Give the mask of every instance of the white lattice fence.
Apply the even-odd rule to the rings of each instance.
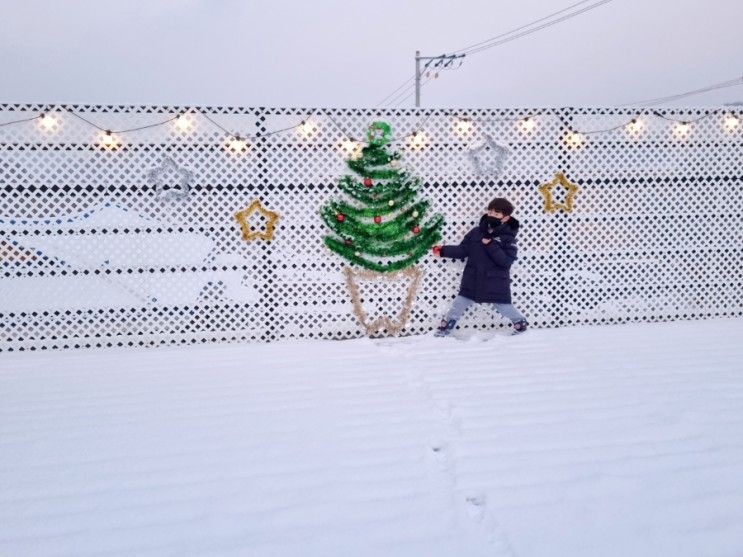
[[[361,335],[341,273],[343,261],[323,247],[324,226],[317,211],[329,198],[339,196],[336,180],[346,173],[344,146],[349,137],[362,138],[369,123],[380,118],[390,123],[405,166],[424,180],[423,193],[446,218],[444,241],[455,244],[478,220],[489,200],[498,195],[513,200],[521,223],[520,259],[513,269],[514,301],[535,326],[697,318],[743,314],[743,170],[741,125],[730,126],[729,113],[719,110],[662,111],[642,116],[643,129],[634,135],[623,125],[637,115],[631,109],[460,110],[281,109],[201,107],[0,105],[0,124],[30,119],[0,127],[0,262],[0,350],[251,340],[266,341],[290,337],[350,338]],[[425,273],[406,333],[428,332],[456,294],[463,264],[428,257],[421,262]],[[243,241],[234,214],[256,198],[280,215],[273,241]],[[193,175],[189,197],[181,199],[161,199],[148,174],[167,157]],[[573,212],[546,213],[538,186],[561,170],[580,187]],[[488,135],[511,151],[500,174],[478,173],[467,153]],[[383,284],[366,293],[390,313],[405,295],[396,284]],[[253,137],[246,152],[236,154],[225,148],[227,130]],[[462,327],[492,327],[495,319],[481,307],[461,321]],[[90,123],[114,132],[122,144],[111,151],[100,148],[101,132]],[[585,134],[579,147],[565,142],[567,132],[611,130]],[[148,127],[188,112],[187,130],[172,122]],[[525,134],[518,119],[531,114],[537,127]],[[672,120],[694,121],[681,138]],[[36,116],[43,112],[56,118],[48,130]]]

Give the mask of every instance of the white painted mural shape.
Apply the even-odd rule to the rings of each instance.
[[[194,304],[203,295],[217,293],[223,301],[252,302],[258,301],[258,293],[243,268],[247,261],[241,254],[215,254],[215,241],[203,234],[191,232],[167,232],[167,225],[113,204],[107,203],[78,214],[31,220],[27,219],[0,218],[0,228],[8,231],[0,248],[3,271],[12,273],[0,282],[0,312],[51,311],[73,307],[87,309]],[[37,230],[42,226],[53,233],[42,235],[23,234],[24,230]],[[107,233],[68,233],[69,229],[89,231],[106,229]],[[171,267],[179,270],[197,268],[190,272],[170,272]],[[36,271],[30,278],[22,273],[26,269]],[[39,276],[39,269],[49,270],[48,276]],[[122,231],[139,229],[138,234],[127,234]]]

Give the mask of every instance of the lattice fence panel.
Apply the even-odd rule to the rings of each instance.
[[[743,134],[727,109],[644,111],[636,129],[624,125],[638,115],[630,109],[387,110],[0,104],[0,123],[28,120],[0,127],[0,351],[97,346],[131,346],[221,341],[268,341],[292,337],[341,339],[362,336],[342,274],[343,261],[323,246],[324,225],[317,210],[340,191],[335,183],[348,172],[349,139],[362,139],[371,121],[388,120],[405,167],[423,179],[422,193],[447,220],[443,232],[446,243],[457,243],[479,218],[491,198],[502,195],[514,201],[521,224],[520,259],[513,269],[514,301],[535,327],[743,315]],[[429,332],[457,292],[463,263],[426,257],[420,262],[424,274],[405,334]],[[255,199],[280,214],[273,241],[244,241],[234,215]],[[161,199],[149,173],[167,157],[192,174],[189,197],[181,199]],[[559,170],[580,187],[572,212],[546,212],[538,186],[550,180]],[[395,314],[405,294],[402,286],[386,283],[367,287],[364,300],[375,304],[369,315]],[[476,168],[470,153],[489,139],[510,150],[501,170]],[[489,328],[503,325],[487,308],[478,307],[462,319],[463,328]],[[249,138],[249,148],[239,153],[230,150],[230,133]],[[104,130],[111,130],[117,149],[101,148]],[[580,144],[570,143],[569,134],[582,131]],[[33,119],[42,113],[53,116],[54,121]],[[675,121],[691,123],[683,131]],[[535,126],[526,130],[525,117]]]

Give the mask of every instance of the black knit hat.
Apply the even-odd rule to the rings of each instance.
[[[511,202],[504,198],[495,198],[490,202],[488,206],[488,210],[497,211],[505,215],[510,215],[514,212],[514,208]]]

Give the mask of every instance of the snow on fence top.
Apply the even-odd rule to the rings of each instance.
[[[362,335],[341,272],[345,261],[325,248],[319,208],[339,193],[337,182],[373,120],[390,122],[394,148],[402,153],[401,165],[422,179],[421,193],[432,201],[432,210],[445,215],[444,242],[455,243],[478,221],[491,197],[509,197],[521,222],[520,258],[512,270],[514,301],[535,327],[743,315],[743,174],[741,114],[725,109],[654,110],[591,108],[473,110],[434,109],[318,109],[0,104],[0,351],[95,346],[130,346],[219,341],[267,341],[291,337],[348,338]],[[429,331],[456,294],[463,263],[426,257],[420,261],[424,275],[404,334]],[[370,287],[361,299],[387,312],[405,297],[405,288],[392,282]],[[487,308],[478,308],[462,320],[461,327],[491,327],[499,323]],[[279,217],[274,223],[257,212],[241,224],[234,216],[255,201]],[[579,189],[569,201],[561,185],[539,191],[560,172]]]

